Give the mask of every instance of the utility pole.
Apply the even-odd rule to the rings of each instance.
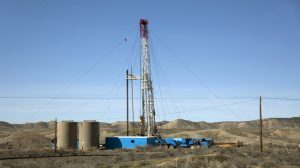
[[[127,109],[126,107],[127,113],[127,136],[129,136],[129,104],[128,89],[128,75],[129,77],[128,73],[128,69],[127,68],[126,75],[126,97]]]
[[[263,127],[262,114],[262,98],[260,95],[259,100],[259,106],[260,120],[260,149],[262,153],[263,151],[263,138],[262,140],[263,133],[262,135],[263,131]]]
[[[135,134],[135,129],[134,114],[134,97],[133,82],[132,78],[133,76],[133,71],[131,66],[131,74],[130,72],[131,80],[131,99],[132,103],[131,101],[132,113],[132,134]]]
[[[55,153],[57,153],[57,117],[55,120],[55,134],[54,143],[55,149]]]
[[[133,130],[134,122],[134,111],[133,94],[133,80],[137,80],[140,78],[137,78],[134,74],[133,76],[132,69],[131,67],[131,73],[129,74],[128,68],[126,71],[126,113],[127,123],[126,121],[127,129],[127,136],[129,136],[129,80],[131,80],[131,82],[132,88],[131,86],[132,92],[131,92],[132,94],[132,113],[133,121],[132,128]]]

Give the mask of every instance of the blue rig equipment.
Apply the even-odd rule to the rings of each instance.
[[[106,137],[105,141],[106,149],[115,149],[119,148],[124,149],[134,149],[138,147],[146,147],[148,146],[153,147],[157,147],[172,148],[170,149],[177,148],[199,148],[201,147],[208,148],[214,145],[214,143],[213,139],[209,138],[160,138],[156,137],[136,136],[118,136],[114,137]]]

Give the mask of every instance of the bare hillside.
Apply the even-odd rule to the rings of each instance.
[[[203,122],[194,122],[186,120],[181,119],[177,119],[177,120],[172,121],[161,126],[162,129],[180,129],[178,130],[187,129],[192,129],[190,130],[197,129],[212,129],[217,128],[214,125],[214,124]]]
[[[180,119],[169,122],[165,121],[158,123],[158,128],[163,136],[168,137],[210,137],[220,141],[234,141],[238,140],[250,143],[256,143],[259,136],[258,121],[224,122],[209,123],[203,122],[196,122]],[[43,122],[19,124],[12,124],[5,122],[0,122],[0,144],[5,144],[5,143],[23,146],[25,143],[36,142],[32,145],[40,146],[38,145],[47,143],[46,147],[49,147],[50,139],[54,138],[54,121],[49,122]],[[280,118],[264,119],[264,138],[268,141],[276,140],[280,143],[285,141],[291,143],[300,143],[300,117],[296,117],[292,118]],[[100,122],[100,140],[103,144],[105,137],[109,136],[126,135],[126,122],[122,121],[112,123],[108,123]],[[26,134],[27,139],[17,140],[20,138]],[[139,123],[135,123],[136,126],[139,126]],[[131,126],[134,123],[130,123]],[[37,140],[41,138],[41,141]]]
[[[250,165],[256,164],[258,160],[254,160],[259,153],[255,153],[258,149],[259,138],[258,121],[226,122],[207,123],[205,122],[196,122],[181,119],[168,122],[164,121],[157,124],[163,137],[187,137],[191,138],[208,137],[213,138],[215,142],[231,142],[242,141],[245,146],[240,148],[229,148],[227,149],[215,147],[211,149],[187,150],[184,149],[172,150],[152,149],[153,153],[149,149],[145,150],[143,155],[150,158],[144,160],[152,159],[151,164],[168,167],[174,162],[179,165],[180,162],[185,163],[180,166],[185,166],[189,163],[196,159],[172,160],[178,153],[178,158],[182,158],[181,151],[194,157],[198,156],[203,152],[212,152],[212,154],[207,156],[205,154],[196,160],[200,160],[204,157],[214,158],[216,153],[223,156],[218,163],[220,165],[232,163],[232,159],[231,154],[236,155],[237,161],[241,159],[248,158],[244,162]],[[0,156],[5,157],[12,156],[43,155],[54,153],[51,149],[51,141],[54,137],[54,121],[43,122],[20,124],[12,124],[5,122],[0,122]],[[274,161],[274,165],[283,164],[280,160],[285,159],[284,164],[297,164],[299,153],[297,147],[300,142],[300,132],[299,123],[300,117],[296,118],[264,119],[264,141],[266,153],[265,163],[267,168]],[[100,152],[101,154],[105,153],[110,154],[114,151],[114,157],[102,158],[101,162],[97,163],[94,167],[101,167],[100,163],[104,164],[104,167],[116,163],[122,162],[122,158],[126,158],[122,164],[130,167],[133,163],[142,167],[150,163],[140,162],[142,154],[139,148],[137,151],[118,150],[112,151],[105,150]],[[126,135],[126,122],[120,122],[111,123],[100,123],[100,142],[104,144],[104,137],[111,136]],[[20,162],[10,161],[0,161],[0,166],[17,167],[22,167],[29,161],[25,160]],[[99,156],[93,160],[92,157],[81,158],[80,163],[85,163],[79,167],[90,167],[89,164],[94,163],[99,160]],[[41,167],[40,163],[44,163],[44,167],[49,167],[50,163],[47,158],[39,162],[33,161],[28,163],[28,167]],[[78,158],[69,158],[70,167],[75,167],[74,162],[78,163]],[[61,158],[53,159],[57,162],[58,167],[66,163]],[[269,158],[270,153],[276,157],[280,157],[280,159],[275,159],[271,162]],[[239,165],[243,162],[238,162],[232,165]],[[223,166],[213,165],[210,167],[221,167]],[[201,164],[206,163],[205,159]],[[195,168],[199,165],[195,163]],[[117,163],[116,167],[120,167]],[[134,123],[138,126],[140,124]]]

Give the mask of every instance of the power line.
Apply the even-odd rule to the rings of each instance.
[[[257,100],[257,98],[253,99],[241,101],[236,102],[227,104],[218,105],[214,106],[210,106],[197,109],[183,111],[179,111],[182,113],[193,112],[203,110],[205,110],[217,108],[228,106],[239,104],[240,104],[253,101]],[[174,113],[168,113],[171,114],[176,114]]]
[[[47,99],[66,100],[87,100],[89,99],[94,100],[92,99],[99,100],[105,100],[114,99],[119,100],[117,99],[123,100],[127,98],[123,97],[48,97],[30,96],[0,96],[0,99]],[[154,99],[169,99],[188,100],[208,100],[213,98],[207,97],[164,97],[160,96],[162,97],[157,97]],[[300,101],[300,98],[288,98],[270,97],[262,97],[262,98],[270,100],[274,100],[293,101]],[[225,99],[230,100],[230,99],[234,100],[235,99],[255,99],[258,97],[220,97],[218,98]],[[135,98],[134,99],[138,100],[141,98]]]
[[[300,101],[300,98],[289,98],[275,97],[262,97],[265,99],[274,100],[278,100],[291,101]]]

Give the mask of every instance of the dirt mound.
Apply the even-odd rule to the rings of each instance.
[[[14,125],[11,124],[7,122],[1,121],[0,122],[0,129],[13,128],[14,128]]]
[[[55,122],[54,121],[46,122],[29,123],[19,124],[9,124],[11,123],[1,121],[0,124],[0,129],[3,130],[7,130],[5,129],[12,130],[23,130],[40,129],[54,129],[55,125]]]
[[[264,123],[264,128],[272,129],[285,128],[300,128],[300,117],[296,117],[292,118],[275,118],[267,119],[263,121]]]
[[[161,128],[164,129],[174,129],[179,130],[177,129],[183,130],[187,129],[194,130],[200,130],[217,129],[215,128],[224,129],[238,129],[243,131],[252,132],[256,132],[259,126],[259,121],[257,120],[252,121],[230,122],[219,122],[213,123],[199,122],[195,122],[181,119],[177,119],[177,120],[172,121],[162,125]],[[296,129],[300,128],[300,117],[295,117],[293,118],[275,118],[267,119],[263,120],[263,124],[265,129],[276,129],[291,128]]]
[[[169,123],[169,121],[161,121],[157,122],[157,125],[162,126]]]
[[[26,123],[22,125],[23,128],[30,129],[48,129],[49,128],[49,124],[46,122],[38,122],[36,123]],[[20,124],[19,126],[21,126]]]
[[[248,122],[248,121],[246,122],[223,122],[215,123],[216,128],[222,129],[225,130],[237,131],[256,132],[258,129],[258,125],[259,127],[258,123],[255,123],[255,121],[251,122],[253,121]]]
[[[127,122],[125,121],[120,121],[110,124],[105,126],[108,126],[105,128],[110,128],[115,130],[126,131],[127,127]],[[134,124],[135,127],[140,127],[140,123],[136,122],[132,123],[134,122],[129,122],[129,126],[130,130],[133,124]]]
[[[47,123],[48,125],[48,127],[46,128],[51,129],[55,129],[55,121],[51,121]]]
[[[186,120],[180,119],[179,119],[172,121],[167,123],[167,124],[162,125],[162,128],[165,129],[184,129],[195,130],[212,129],[216,127],[212,124],[204,122],[194,122]]]
[[[276,118],[264,119],[263,121],[263,125],[265,129],[273,129],[292,128],[300,128],[300,117],[296,117],[292,118]],[[232,122],[220,122],[214,123],[217,128],[224,129],[233,128],[237,128],[248,131],[255,130],[257,130],[259,126],[259,120],[253,120],[255,121],[250,121]]]
[[[213,129],[217,128],[213,123],[209,123],[202,121],[203,122],[198,122],[200,130],[201,129]]]
[[[216,125],[215,126],[221,129],[223,129],[233,127],[237,127],[239,123],[237,122],[218,122],[214,124]]]
[[[244,130],[250,131],[257,130],[259,127],[259,122],[258,120],[256,121],[243,122],[239,122],[237,126],[237,128]]]
[[[189,121],[181,119],[176,119],[178,120],[175,120],[163,125],[162,128],[165,129],[198,129],[199,125],[198,127],[198,124],[191,121]]]
[[[300,129],[277,129],[271,133],[272,138],[273,137],[276,136],[274,137],[279,137],[281,138],[294,140],[300,143]]]
[[[99,128],[101,129],[106,128],[110,128],[111,126],[111,124],[103,122],[99,122]]]
[[[13,148],[31,149],[36,149],[50,147],[51,141],[51,139],[37,133],[27,132],[19,132],[21,133],[16,133],[9,136],[1,139],[1,143],[4,144],[4,143],[8,145],[15,147]]]
[[[114,128],[112,129],[121,130],[126,130],[127,124],[125,121],[119,121],[114,123],[113,123],[110,125]]]

